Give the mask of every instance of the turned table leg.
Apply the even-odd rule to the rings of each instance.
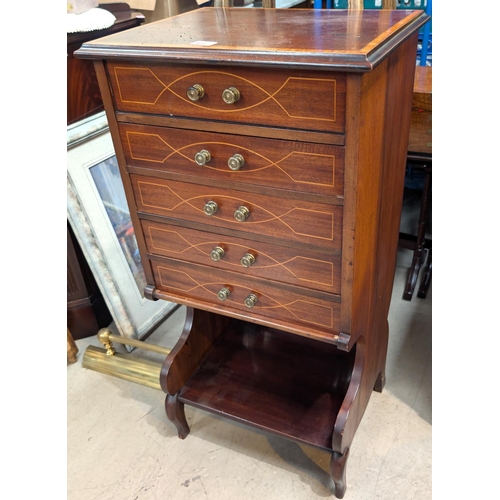
[[[178,401],[178,392],[173,396],[168,394],[165,401],[165,408],[168,419],[176,426],[178,433],[179,439],[184,439],[188,435],[190,431],[185,415],[184,404]]]
[[[346,469],[347,461],[349,453],[349,448],[347,448],[343,454],[334,451],[331,458],[330,467],[330,475],[335,485],[335,496],[340,499],[343,499],[346,489]]]

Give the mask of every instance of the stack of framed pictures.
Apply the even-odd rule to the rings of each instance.
[[[68,146],[67,159],[67,216],[108,307],[120,335],[137,340],[145,337],[157,327],[177,305],[166,301],[152,301],[144,298],[143,291],[146,284],[142,265],[111,138],[105,114],[102,112],[68,127],[67,142]]]

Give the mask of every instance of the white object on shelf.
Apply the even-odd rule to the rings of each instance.
[[[104,29],[111,27],[116,22],[116,17],[110,12],[104,9],[98,8],[93,8],[81,14],[75,14],[67,13],[67,33],[86,32]]]

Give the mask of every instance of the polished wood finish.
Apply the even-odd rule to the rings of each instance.
[[[128,167],[152,168],[157,172],[164,172],[166,178],[195,182],[202,180],[205,184],[227,187],[232,183],[263,187],[273,186],[273,189],[293,190],[300,193],[319,194],[343,198],[344,148],[300,141],[295,142],[242,136],[184,130],[174,128],[141,126],[133,124],[124,124],[119,127]],[[228,165],[228,160],[236,154],[240,154],[244,159],[244,164],[239,170],[233,171]],[[207,163],[201,166],[195,162],[195,155],[202,150],[208,151],[212,157]]]
[[[258,301],[251,311],[252,318],[256,320],[266,317],[281,324],[288,323],[296,329],[304,326],[306,336],[308,328],[313,328],[325,335],[333,335],[339,331],[340,297],[317,292],[308,294],[305,289],[276,284],[268,280],[258,280],[242,276],[238,273],[223,271],[210,267],[196,265],[179,260],[151,258],[150,262],[154,273],[157,290],[167,292],[187,300],[194,300],[210,305],[220,306],[220,312],[229,315],[234,311],[249,312],[244,300],[252,293],[257,296]],[[230,296],[222,302],[216,294],[224,287],[230,290]]]
[[[256,72],[251,68],[239,68],[224,66],[213,68],[198,65],[190,66],[171,64],[167,66],[152,63],[130,64],[122,62],[111,63],[107,65],[118,111],[166,115],[171,117],[182,116],[212,120],[222,120],[240,123],[305,129],[323,131],[342,132],[344,128],[345,75],[295,70],[269,70],[264,73]],[[233,104],[229,105],[221,98],[224,90],[232,87],[237,88],[242,96]],[[186,95],[188,89],[194,85],[201,85],[204,90],[204,96],[196,101],[190,101]]]
[[[141,220],[149,254],[180,259],[196,264],[211,265],[216,269],[236,272],[243,276],[256,277],[336,294],[340,294],[340,271],[341,263],[340,252],[322,252],[317,249],[275,245],[253,239],[234,237],[146,220]],[[223,248],[224,254],[215,264],[209,255],[215,247]],[[241,262],[242,257],[249,252],[255,257],[255,262],[249,267],[244,267]]]
[[[167,394],[176,395],[191,377],[204,359],[218,337],[225,331],[231,320],[227,317],[188,307],[184,328],[179,340],[168,356],[163,364],[160,379],[161,387]]]
[[[169,419],[176,427],[178,431],[178,436],[181,440],[186,438],[190,431],[185,415],[184,404],[178,401],[178,392],[174,395],[167,394],[165,402],[165,410],[167,415]]]
[[[342,207],[338,206],[286,198],[271,198],[267,195],[256,194],[244,191],[223,189],[132,174],[130,178],[139,212],[179,219],[199,224],[207,228],[225,228],[234,232],[241,231],[246,233],[264,235],[270,238],[284,239],[299,243],[310,244],[312,239],[317,247],[340,248],[342,215]],[[245,221],[237,221],[234,215],[241,205],[247,207],[250,213]],[[204,206],[210,202],[216,203],[219,209],[212,215],[207,215],[204,211]]]
[[[330,474],[334,480],[335,486],[335,496],[340,499],[344,497],[346,490],[346,471],[347,461],[349,454],[349,448],[347,448],[343,454],[334,451],[330,463]]]
[[[333,345],[320,344],[316,341],[248,323],[235,322],[225,333],[223,337],[213,348],[200,368],[180,391],[179,400],[190,405],[225,416],[233,420],[306,444],[326,450],[331,450],[331,439],[333,427],[348,388],[356,356],[355,349],[348,353],[340,351]]]
[[[118,34],[113,37],[86,43],[77,54],[85,58],[98,60],[119,58],[124,61],[139,61],[143,64],[166,61],[193,64],[205,63],[207,71],[216,66],[230,64],[232,68],[241,66],[256,67],[283,67],[286,72],[289,68],[337,70],[369,72],[391,52],[422,26],[429,19],[422,11],[398,10],[361,11],[300,9],[245,9],[237,8],[219,9],[207,8],[193,11],[140,27],[129,33]]]
[[[329,11],[214,8],[195,11],[107,39],[86,44],[78,54],[95,60],[111,131],[147,277],[147,296],[188,305],[185,329],[163,366],[159,381],[167,395],[166,412],[183,439],[189,431],[183,405],[194,406],[332,453],[330,472],[339,499],[345,494],[347,454],[373,390],[383,390],[388,339],[388,313],[394,276],[408,139],[418,30],[428,18],[422,11]],[[228,169],[228,158],[237,153],[245,158],[238,171]],[[233,104],[224,104],[221,93],[229,87],[229,100],[241,97]],[[251,266],[241,267],[240,258],[249,251]]]

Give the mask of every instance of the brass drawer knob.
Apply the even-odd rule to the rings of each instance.
[[[203,209],[205,214],[210,216],[215,214],[218,210],[218,206],[216,202],[210,201],[205,204],[204,209]]]
[[[234,217],[237,221],[241,222],[245,220],[249,217],[250,213],[250,212],[248,208],[244,206],[240,206],[234,213]]]
[[[231,170],[236,171],[240,169],[245,163],[245,161],[242,155],[238,154],[234,154],[228,161],[228,165]]]
[[[234,104],[235,102],[239,100],[241,95],[238,89],[234,87],[228,87],[230,88],[224,90],[222,94],[222,98],[226,104]]]
[[[188,98],[192,101],[197,101],[203,97],[205,93],[203,88],[202,86],[198,84],[194,84],[194,85],[188,88],[187,90],[187,94]]]
[[[253,254],[249,253],[247,253],[241,258],[240,263],[245,267],[249,267],[255,262],[256,258]]]
[[[254,294],[249,294],[244,301],[245,306],[249,308],[252,308],[257,304],[258,300],[257,296]]]
[[[216,246],[210,253],[210,258],[214,261],[219,261],[224,255],[225,254],[224,249],[219,246]]]
[[[228,288],[224,287],[217,293],[217,296],[219,300],[224,301],[228,298],[230,294],[230,290]]]
[[[194,158],[195,162],[199,165],[202,166],[209,162],[211,159],[211,155],[209,151],[204,149],[203,149],[196,154]]]

